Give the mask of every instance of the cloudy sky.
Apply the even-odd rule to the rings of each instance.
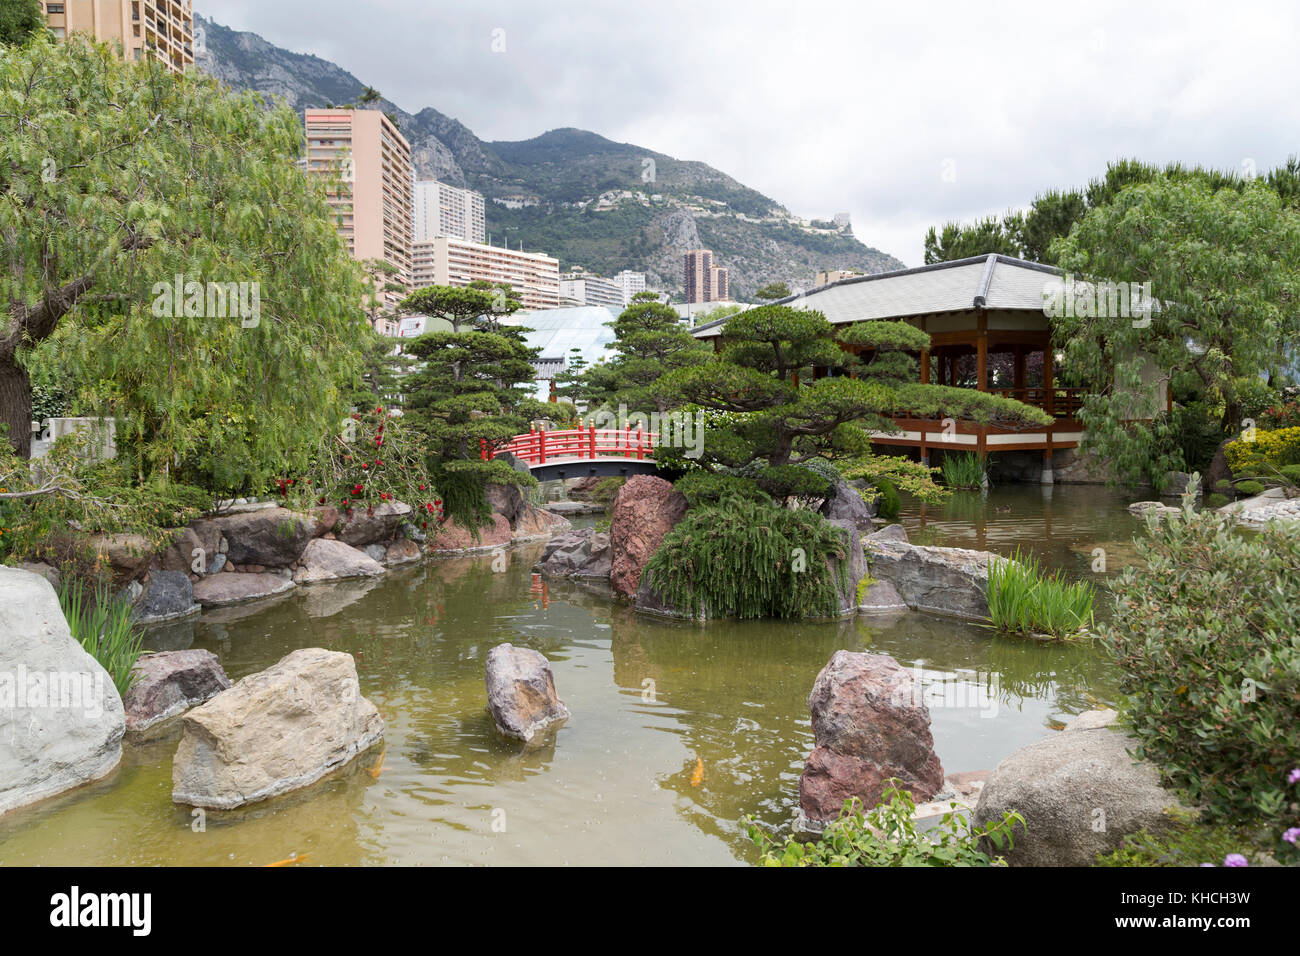
[[[1300,150],[1300,5],[1293,1],[1216,3],[1089,0],[1085,3],[892,3],[738,0],[618,0],[474,0],[196,0],[199,12],[231,27],[257,32],[275,44],[335,61],[412,113],[428,105],[460,120],[485,140],[525,139],[552,128],[574,126],[681,158],[706,161],[808,218],[849,211],[859,239],[918,266],[928,225],[1024,207],[1039,190],[1083,184],[1120,156],[1266,171]]]

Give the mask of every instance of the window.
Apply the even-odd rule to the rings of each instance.
[[[46,8],[48,14],[63,14],[65,10],[63,3],[47,3]]]

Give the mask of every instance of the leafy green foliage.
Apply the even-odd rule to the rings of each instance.
[[[132,670],[142,651],[143,633],[132,620],[132,607],[126,600],[114,597],[106,587],[101,586],[92,591],[78,583],[65,583],[59,594],[59,601],[73,638],[104,667],[120,694],[125,695],[135,681]]]
[[[715,505],[692,508],[666,537],[645,568],[652,586],[666,602],[695,616],[752,618],[765,617],[834,617],[839,615],[839,591],[848,587],[847,543],[843,532],[814,512],[784,508],[731,496]]]
[[[1229,854],[1242,853],[1252,863],[1260,862],[1252,847],[1256,835],[1245,829],[1223,825],[1204,825],[1197,819],[1197,813],[1171,806],[1165,812],[1170,824],[1158,832],[1143,830],[1124,836],[1116,849],[1099,855],[1095,865],[1105,867],[1182,867],[1220,864]]]
[[[1266,823],[1286,826],[1292,812],[1281,775],[1300,764],[1300,650],[1300,533],[1274,526],[1247,537],[1236,533],[1233,518],[1214,511],[1195,512],[1187,495],[1181,513],[1148,518],[1148,536],[1137,545],[1146,566],[1129,567],[1111,586],[1116,596],[1115,620],[1098,630],[1124,674],[1122,712],[1138,740],[1140,752],[1159,766],[1168,783],[1186,790],[1193,802],[1205,805],[1208,823]]]
[[[41,0],[7,0],[0,7],[0,46],[23,43],[45,28],[46,21]]]
[[[286,108],[270,109],[254,94],[234,95],[198,70],[175,76],[157,62],[127,63],[113,51],[76,33],[60,44],[38,35],[24,46],[0,47],[0,163],[6,171],[6,188],[0,196],[0,229],[8,268],[0,276],[0,298],[8,305],[0,324],[0,419],[11,424],[10,441],[25,452],[31,410],[27,356],[42,348],[57,380],[75,386],[77,402],[86,413],[115,415],[119,453],[130,459],[138,481],[170,479],[178,462],[197,485],[229,461],[257,487],[282,470],[303,467],[316,443],[344,414],[343,390],[355,374],[365,284],[336,232],[322,186],[296,168],[303,138],[299,118]],[[237,310],[227,291],[243,282]]]
[[[757,486],[777,501],[787,504],[795,500],[805,506],[830,495],[833,482],[824,475],[798,465],[764,465],[753,469],[753,479]]]
[[[452,323],[452,333],[460,333],[462,325],[474,326],[483,323],[495,330],[500,317],[511,314],[520,307],[518,297],[506,286],[493,286],[480,280],[469,287],[459,287],[432,285],[414,291],[401,303],[400,310],[405,313],[420,314],[444,319]]]
[[[945,454],[941,462],[941,471],[944,483],[947,487],[955,489],[978,489],[982,486],[985,476],[984,464],[976,454],[969,452],[954,454]]]
[[[1161,307],[1147,316],[1062,316],[1053,320],[1055,337],[1064,343],[1066,369],[1091,391],[1081,414],[1090,446],[1126,480],[1156,479],[1167,470],[1182,470],[1176,434],[1161,414],[1152,422],[1132,422],[1149,415],[1153,388],[1143,376],[1145,370],[1189,380],[1222,407],[1221,423],[1225,431],[1241,428],[1243,403],[1254,389],[1243,384],[1280,364],[1286,352],[1278,346],[1300,339],[1300,314],[1293,306],[1300,294],[1300,215],[1284,206],[1275,192],[1259,181],[1236,188],[1215,188],[1201,178],[1158,178],[1121,190],[1106,204],[1093,207],[1055,248],[1062,268],[1097,281],[1149,282]]]
[[[735,497],[761,501],[770,501],[770,496],[760,488],[754,480],[740,475],[710,471],[705,469],[696,469],[689,472],[674,483],[674,488],[686,498],[690,507],[716,504],[725,498]]]
[[[1048,634],[1060,641],[1084,633],[1092,625],[1095,590],[1089,582],[1067,582],[1061,571],[1047,572],[1036,558],[1017,549],[1010,559],[990,559],[985,590],[993,626],[1006,632],[1025,635]]]
[[[804,843],[791,837],[779,846],[750,819],[748,823],[749,836],[763,853],[763,866],[868,866],[872,867],[941,866],[1002,866],[1005,860],[982,851],[980,842],[986,840],[996,849],[1012,848],[1017,825],[1024,832],[1025,822],[1021,815],[1008,810],[1002,820],[992,821],[980,828],[971,828],[954,802],[934,828],[918,832],[913,815],[916,806],[909,792],[900,788],[894,779],[877,807],[865,812],[858,798],[848,800],[838,816],[815,841]]]
[[[701,365],[710,359],[708,347],[693,337],[682,324],[674,309],[656,302],[642,300],[629,305],[610,325],[616,338],[605,346],[614,351],[610,360],[586,368],[579,394],[592,405],[614,409],[622,404],[634,411],[664,410],[669,407],[665,393],[658,385],[660,378],[670,371]]]

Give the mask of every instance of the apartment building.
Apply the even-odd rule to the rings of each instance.
[[[380,284],[391,282],[400,285],[404,291],[385,291],[381,297],[386,308],[393,311],[413,287],[412,234],[412,190],[413,180],[410,145],[390,119],[379,110],[309,109],[304,112],[306,139],[305,169],[308,175],[319,176],[326,180],[328,199],[336,214],[336,227],[346,242],[350,254],[357,260],[383,260],[397,269],[395,274],[377,279]]]
[[[139,61],[150,55],[174,72],[181,73],[194,64],[193,0],[60,0],[60,2],[43,2],[47,23],[56,38],[63,39],[74,32],[88,33],[98,41],[119,44],[126,60]]]
[[[559,296],[580,305],[621,307],[625,304],[623,288],[618,282],[577,269],[559,276]]]
[[[646,273],[622,270],[612,279],[619,287],[622,294],[622,305],[628,305],[636,294],[646,290]]]
[[[469,242],[484,243],[486,236],[484,195],[471,190],[454,187],[436,180],[415,182],[413,205],[414,212],[413,241],[422,241],[439,236],[453,236]]]
[[[543,309],[556,308],[560,301],[559,261],[547,255],[470,242],[451,236],[437,236],[414,244],[413,275],[415,288],[437,285],[464,287],[479,280],[495,284],[507,283],[519,295],[524,309]]]
[[[711,302],[729,299],[728,269],[715,264],[711,250],[700,249],[687,251],[683,258],[683,283],[687,303]]]

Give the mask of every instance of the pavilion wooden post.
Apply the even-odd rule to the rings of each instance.
[[[921,363],[921,384],[926,385],[930,384],[930,350],[926,348],[921,349],[921,355],[920,359]]]
[[[1055,396],[1054,377],[1054,355],[1050,335],[1044,348],[1043,367],[1044,411],[1053,416],[1053,421],[1046,427],[1047,443],[1043,453],[1043,463],[1040,479],[1040,484],[1049,485],[1054,483],[1052,443],[1056,424],[1054,413]]]
[[[982,310],[978,318],[977,345],[977,390],[983,392],[988,391],[987,348],[988,344],[987,323],[987,316]]]

